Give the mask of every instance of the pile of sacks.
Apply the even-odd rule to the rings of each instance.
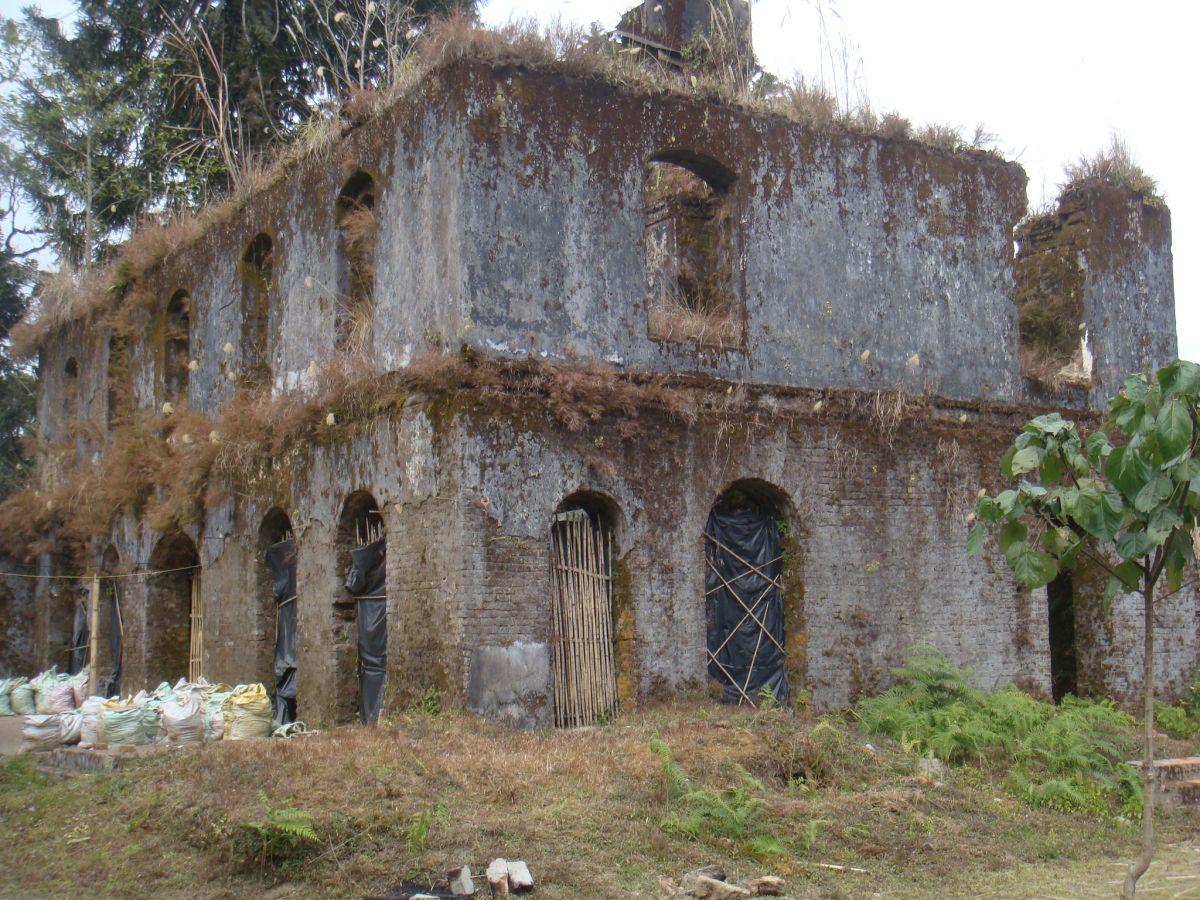
[[[78,708],[87,692],[88,673],[86,668],[76,675],[61,674],[53,667],[31,679],[23,677],[8,678],[0,681],[0,715],[49,715],[69,712]]]
[[[263,684],[228,685],[180,679],[173,687],[165,681],[151,692],[142,691],[131,697],[107,699],[99,696],[86,697],[87,673],[63,677],[52,670],[28,681],[24,678],[8,679],[0,684],[0,714],[24,714],[23,750],[50,750],[62,745],[99,746],[135,746],[160,742],[189,743],[217,740],[240,740],[271,736],[274,730],[273,706]]]

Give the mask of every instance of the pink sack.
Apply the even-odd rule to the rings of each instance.
[[[47,714],[55,714],[69,712],[77,708],[75,697],[75,689],[73,683],[66,682],[53,684],[45,690],[45,697],[43,706]]]

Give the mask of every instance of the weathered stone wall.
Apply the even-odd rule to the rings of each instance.
[[[0,578],[0,678],[16,675],[27,675],[34,670],[37,654],[34,631],[35,609],[35,582],[28,578],[9,576]],[[10,558],[0,556],[0,572],[32,574],[32,569]]]
[[[628,700],[701,684],[704,673],[702,529],[714,499],[735,479],[760,478],[788,497],[791,664],[817,706],[836,705],[883,684],[909,644],[932,641],[986,684],[1012,679],[1045,690],[1048,679],[1045,598],[1017,591],[1002,561],[963,555],[963,514],[1033,395],[1019,371],[1011,228],[1025,207],[1021,169],[985,154],[950,154],[907,142],[808,130],[776,117],[668,96],[634,96],[610,85],[554,74],[459,63],[428,79],[413,96],[279,181],[138,281],[137,292],[166,302],[180,288],[192,295],[188,406],[217,413],[243,382],[240,258],[255,233],[270,233],[275,249],[268,328],[275,390],[303,389],[334,351],[335,301],[344,272],[333,202],[347,177],[362,167],[377,180],[373,339],[362,352],[385,369],[402,368],[421,351],[466,345],[487,353],[565,358],[717,379],[696,427],[649,419],[626,436],[607,418],[575,433],[535,409],[489,411],[418,399],[363,426],[334,427],[241,484],[214,484],[200,521],[187,526],[203,567],[205,674],[227,682],[265,678],[273,636],[256,547],[263,517],[275,507],[288,514],[298,542],[299,715],[311,722],[345,721],[354,715],[355,629],[337,531],[350,492],[367,490],[378,503],[388,535],[389,679],[386,702],[395,708],[431,685],[522,723],[548,720],[549,518],[562,498],[583,487],[605,494],[619,509],[622,695]],[[704,155],[730,169],[736,233],[735,275],[745,347],[717,352],[648,337],[641,200],[645,162],[662,153]],[[1174,353],[1168,219],[1102,190],[1092,198],[1084,309],[1098,372],[1092,395],[1052,397],[1061,406],[1097,405],[1120,374]],[[100,450],[107,416],[109,334],[74,325],[51,337],[42,353],[39,413],[43,436],[54,442],[74,434],[77,459]],[[895,430],[878,407],[824,419],[785,391],[768,392],[755,422],[721,407],[727,381],[811,389],[901,389],[932,412]],[[125,312],[136,327],[127,390],[144,411],[163,402],[163,312],[131,304]],[[147,656],[158,613],[144,577],[123,581],[126,689],[140,687],[155,665]],[[109,539],[126,569],[146,569],[162,536],[131,513],[91,547],[97,566]],[[1195,662],[1194,596],[1172,601],[1162,663],[1173,685]],[[61,589],[36,588],[34,635],[40,665],[62,649]],[[1100,656],[1128,670],[1122,603]],[[64,364],[71,355],[80,363],[75,409],[65,408]],[[1132,684],[1107,668],[1099,682],[1121,694]],[[45,554],[39,572],[77,571]]]
[[[1010,399],[1022,394],[1016,356],[1016,320],[1011,298],[1012,227],[1024,210],[1024,175],[1018,167],[984,154],[955,156],[918,145],[847,134],[818,134],[776,118],[667,99],[632,97],[616,89],[520,72],[468,70],[457,77],[473,142],[464,161],[464,247],[472,341],[482,348],[616,360],[629,367],[696,372],[754,382],[808,386],[891,387],[899,384],[948,396]],[[733,275],[745,315],[746,350],[698,354],[692,344],[648,341],[642,198],[644,169],[650,158],[663,153],[707,156],[733,173],[732,202],[739,251]]]
[[[273,639],[273,617],[263,612],[257,538],[262,519],[275,506],[287,512],[298,541],[299,714],[309,722],[349,721],[356,706],[354,621],[336,605],[345,596],[337,533],[343,502],[352,491],[369,490],[382,510],[388,538],[388,708],[403,707],[428,687],[523,724],[546,724],[553,711],[549,675],[550,521],[563,499],[582,490],[608,498],[617,512],[619,589],[630,619],[619,664],[625,704],[702,686],[705,679],[703,529],[713,502],[732,483],[752,478],[785,495],[790,560],[786,570],[786,627],[793,682],[822,710],[885,686],[910,645],[931,642],[987,686],[1014,681],[1031,690],[1049,691],[1048,627],[1044,591],[1018,591],[1003,561],[988,553],[973,559],[964,550],[965,517],[977,488],[995,479],[994,449],[1017,425],[1020,411],[990,412],[929,404],[890,427],[862,404],[825,416],[811,412],[811,398],[775,397],[749,412],[721,411],[718,402],[693,426],[648,414],[624,438],[607,416],[573,433],[524,401],[489,409],[414,397],[398,412],[296,451],[249,484],[225,485],[231,498],[207,511],[203,529],[192,529],[203,567],[205,674],[214,681],[270,680],[264,654]],[[1098,614],[1100,583],[1077,585],[1082,687],[1128,699],[1137,688],[1136,599],[1119,598],[1108,617]],[[1160,669],[1165,695],[1178,690],[1197,662],[1197,597],[1190,589],[1170,599],[1160,617]],[[157,608],[145,577],[121,581],[127,691],[141,686],[157,668],[150,656]],[[126,518],[112,540],[122,560],[149,560],[161,536]]]
[[[1021,311],[1026,370],[1041,368],[1050,381],[1067,381],[1082,389],[1089,405],[1103,409],[1130,373],[1153,371],[1176,357],[1170,212],[1161,202],[1150,202],[1130,190],[1092,181],[1065,193],[1053,211],[1023,224],[1016,233],[1019,247],[1015,263],[1016,301]],[[1070,366],[1055,372],[1066,360]]]

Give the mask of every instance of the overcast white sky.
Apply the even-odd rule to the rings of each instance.
[[[1195,97],[1200,75],[1196,38],[1200,31],[1200,6],[1175,0],[1008,0],[1004,4],[939,0],[756,0],[753,5],[755,48],[763,67],[785,78],[796,72],[846,88],[843,55],[851,61],[851,89],[867,96],[876,112],[895,110],[917,122],[951,123],[971,131],[978,122],[998,136],[1000,152],[1022,164],[1028,173],[1031,205],[1055,196],[1065,163],[1107,144],[1113,130],[1124,136],[1144,168],[1157,179],[1173,214],[1176,302],[1181,356],[1200,361],[1200,264],[1195,255],[1200,238],[1200,122]],[[634,0],[482,0],[482,18],[494,26],[515,17],[612,27]],[[14,16],[29,0],[0,0],[0,14]],[[41,2],[44,11],[61,15],[73,8],[68,1]]]

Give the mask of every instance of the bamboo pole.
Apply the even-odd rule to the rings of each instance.
[[[604,552],[601,571],[603,576],[601,597],[603,618],[605,624],[603,650],[605,657],[605,682],[607,694],[607,711],[610,715],[617,707],[613,612],[612,605],[613,586],[612,577],[614,538],[610,529],[603,532]]]
[[[570,656],[573,678],[574,715],[571,722],[573,726],[579,725],[583,712],[583,668],[580,657],[581,626],[578,607],[579,574],[578,535],[577,528],[573,519],[568,527],[568,548],[571,570],[569,577],[570,581],[570,613],[569,618],[571,633],[571,652]]]
[[[590,655],[590,626],[585,595],[586,587],[586,560],[584,540],[584,529],[577,519],[574,530],[574,545],[575,563],[578,570],[575,577],[575,607],[579,632],[579,643],[577,655],[580,669],[581,680],[580,687],[582,713],[578,725],[588,724],[592,719]]]
[[[584,538],[586,526],[577,517],[575,528],[575,563],[578,570],[575,580],[576,586],[575,604],[578,630],[577,636],[578,646],[577,656],[580,670],[581,715],[577,724],[582,725],[589,724],[593,718],[591,687],[592,681],[589,658],[590,628],[585,600],[586,562]]]
[[[567,703],[563,635],[564,628],[562,611],[563,601],[561,528],[557,522],[551,528],[552,557],[551,568],[553,597],[552,602],[552,639],[555,688],[555,724],[561,727],[565,721],[565,711]]]
[[[99,576],[94,573],[92,578],[90,595],[89,656],[89,697],[98,694],[98,635],[100,588]]]

